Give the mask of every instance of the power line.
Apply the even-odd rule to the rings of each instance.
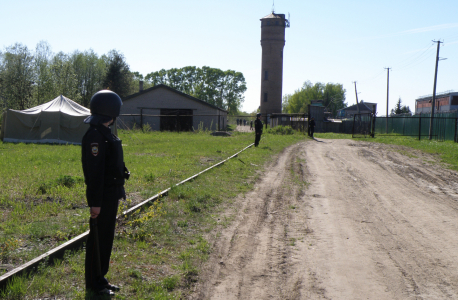
[[[453,39],[458,37],[458,34],[455,33],[447,36],[444,36],[443,39]]]
[[[371,77],[365,79],[360,82],[362,82],[366,83],[376,79],[377,78],[381,76],[384,72],[384,70],[381,71],[375,75]]]
[[[402,70],[410,69],[411,68],[416,66],[429,59],[431,59],[431,57],[434,52],[435,51],[431,50],[431,53],[426,56],[421,60],[414,63],[409,64],[403,67]]]
[[[422,52],[421,53],[417,55],[406,59],[397,64],[398,65],[397,70],[401,70],[412,67],[428,59],[433,52],[432,45],[433,47],[434,43],[430,43],[432,44]],[[384,72],[384,70],[383,70],[371,77],[369,77],[359,82],[366,83],[370,82],[380,77]]]
[[[424,55],[427,54],[428,51],[432,50],[432,46],[435,44],[431,44],[429,47],[418,55],[407,59],[398,63],[398,69],[402,69],[416,62]],[[427,56],[428,58],[428,55]]]

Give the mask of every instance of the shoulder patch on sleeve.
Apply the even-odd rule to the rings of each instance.
[[[99,152],[99,144],[97,143],[91,143],[91,151],[93,156],[97,156]]]

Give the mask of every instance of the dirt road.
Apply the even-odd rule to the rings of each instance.
[[[214,234],[213,252],[190,299],[458,299],[458,177],[456,172],[440,168],[437,164],[432,164],[434,157],[392,146],[343,140],[317,140],[297,144],[285,150],[266,171],[253,192],[239,198],[227,214],[235,217],[228,227],[221,226]]]

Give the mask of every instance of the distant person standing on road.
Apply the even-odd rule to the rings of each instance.
[[[261,138],[263,125],[261,119],[261,113],[259,113],[256,115],[257,117],[255,121],[255,146],[256,148],[259,144]]]
[[[121,98],[114,92],[107,90],[102,90],[92,96],[90,103],[91,115],[83,121],[91,125],[82,139],[82,165],[86,187],[86,196],[88,205],[90,209],[90,230],[86,245],[85,272],[86,290],[89,297],[94,295],[105,296],[111,296],[121,288],[109,283],[105,276],[109,269],[110,259],[115,233],[116,218],[119,200],[126,197],[124,186],[125,180],[129,178],[130,174],[124,164],[122,144],[120,139],[113,134],[109,126],[113,125],[115,120],[119,116],[122,103]]]
[[[314,117],[312,117],[310,121],[310,134],[313,139],[314,137],[314,135],[313,137],[315,128],[316,125]]]
[[[251,120],[250,123],[250,130],[253,130],[253,120]]]

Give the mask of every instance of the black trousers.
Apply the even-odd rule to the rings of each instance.
[[[262,134],[256,134],[255,137],[255,146],[256,148],[259,144],[261,137]]]
[[[97,229],[99,241],[101,273],[101,277],[97,276],[96,264],[95,241],[94,233],[91,228],[86,244],[85,271],[86,288],[95,290],[97,291],[103,288],[108,282],[105,276],[108,273],[110,260],[115,233],[116,219],[119,202],[119,191],[116,190],[124,187],[110,187],[105,194],[100,213],[97,218]]]

